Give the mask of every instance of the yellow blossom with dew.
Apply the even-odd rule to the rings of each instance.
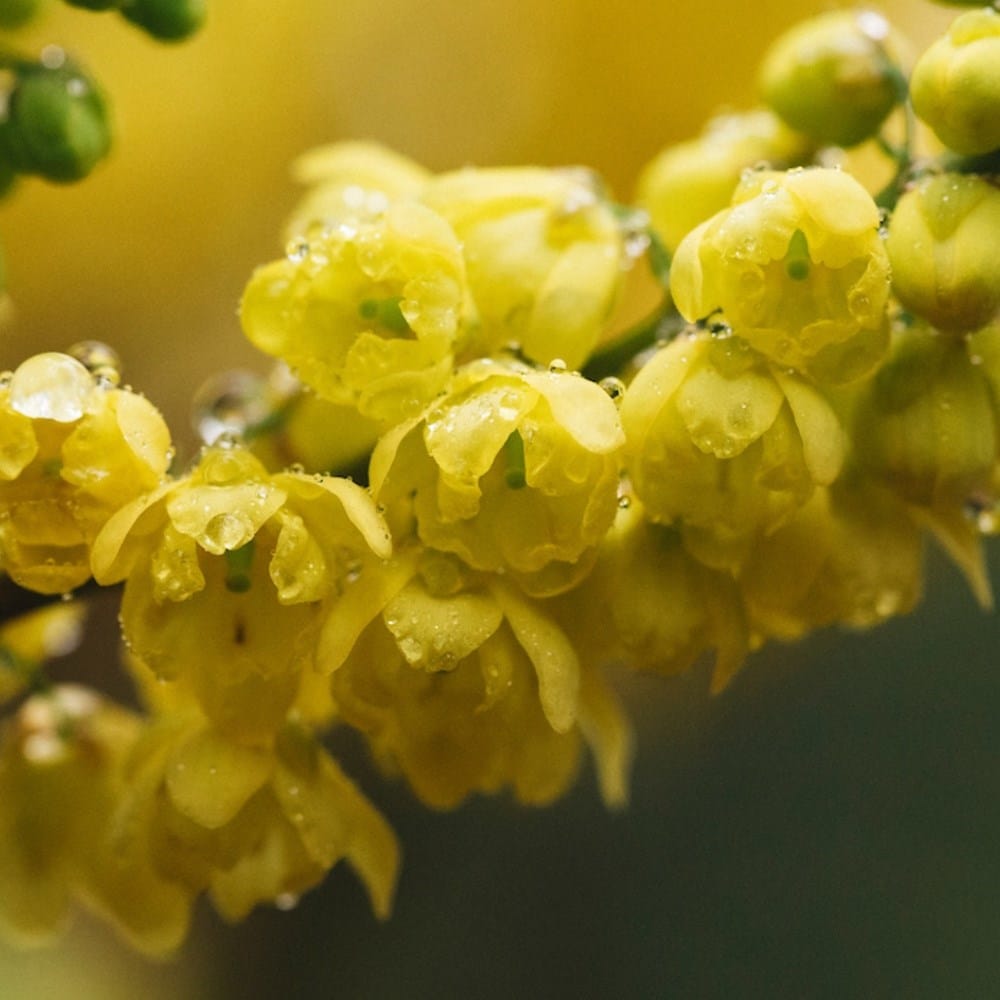
[[[67,355],[47,352],[28,359],[0,383],[0,560],[6,573],[21,586],[44,593],[65,593],[90,578],[90,546],[102,526],[117,509],[164,481],[172,453],[169,432],[159,412],[144,397],[96,379],[81,362]]]
[[[649,521],[640,500],[630,496],[600,547],[596,567],[579,588],[557,598],[555,615],[575,640],[582,659],[589,664],[623,663],[632,669],[671,675],[683,673],[709,654],[714,654],[712,690],[721,691],[743,664],[751,645],[742,597],[731,575],[704,565],[690,555],[677,528]]]
[[[965,574],[976,597],[986,607],[993,601],[977,526],[967,515],[966,506],[982,504],[992,498],[998,442],[997,412],[990,375],[964,340],[943,336],[922,325],[896,329],[891,357],[870,382],[861,388],[851,408],[857,464],[911,505],[911,511],[934,535]]]
[[[572,643],[540,603],[526,597],[500,577],[468,571],[453,556],[428,551],[408,554],[411,572],[364,631],[343,661],[333,664],[332,691],[344,720],[366,734],[376,757],[389,772],[401,772],[422,800],[437,808],[451,808],[473,793],[493,793],[508,787],[522,803],[543,804],[563,794],[575,776],[582,744],[589,741],[595,753],[603,791],[610,804],[620,804],[627,794],[628,724],[598,675],[590,671],[585,678]]]
[[[525,358],[544,365],[557,360],[574,369],[582,365],[600,338],[619,291],[625,258],[622,229],[592,175],[582,171],[522,167],[518,168],[467,169],[437,176],[423,191],[420,199],[448,220],[462,242],[470,290],[476,308],[472,348],[478,354],[490,354],[515,344]]]
[[[376,143],[365,141],[346,141],[315,148],[296,159],[292,165],[292,175],[296,182],[307,187],[307,191],[295,208],[285,227],[286,241],[295,241],[319,229],[330,228],[345,222],[376,218],[383,213],[391,201],[416,197],[430,178],[430,173],[412,160]]]
[[[192,473],[121,509],[94,543],[94,577],[105,583],[126,579],[121,615],[124,634],[134,653],[163,680],[182,681],[194,694],[206,715],[224,734],[249,743],[268,743],[299,696],[303,673],[312,667],[314,641],[325,615],[332,613],[339,595],[352,585],[366,556],[388,557],[391,547],[388,531],[365,490],[346,480],[293,472],[269,474],[257,459],[243,449],[207,448]]]
[[[413,506],[419,537],[427,546],[455,553],[475,569],[513,573],[522,584],[538,594],[567,588],[580,577],[612,520],[616,507],[620,449],[625,442],[615,404],[598,385],[564,371],[539,372],[517,364],[483,359],[459,371],[450,388],[421,418],[400,425],[381,438],[372,456],[371,477],[375,498],[388,507]]]
[[[285,361],[302,381],[332,403],[353,406],[371,420],[391,423],[417,414],[444,386],[451,372],[456,342],[461,335],[467,300],[464,265],[459,242],[447,222],[425,205],[405,202],[391,204],[376,218],[341,222],[331,228],[314,230],[290,246],[286,257],[256,269],[244,293],[240,312],[244,332],[256,347]]]
[[[729,207],[689,233],[678,248],[671,271],[671,291],[679,311],[692,322],[716,313],[753,347],[782,366],[793,368],[821,381],[839,383],[852,381],[872,371],[888,348],[887,306],[889,294],[889,263],[879,232],[879,212],[870,194],[848,174],[835,169],[813,168],[779,173],[764,171],[746,174]]]
[[[377,916],[386,917],[391,907],[399,861],[397,839],[384,819],[305,728],[292,722],[281,727],[271,748],[249,747],[228,739],[195,715],[171,714],[149,726],[127,761],[130,784],[113,817],[113,834],[122,851],[148,854],[160,875],[192,895],[206,891],[219,912],[230,921],[242,920],[258,904],[292,905],[299,895],[318,884],[338,861],[345,859],[364,882]]]
[[[713,118],[697,138],[667,148],[645,167],[639,178],[636,197],[638,204],[648,212],[653,226],[668,248],[675,249],[688,232],[728,206],[744,171],[764,163],[775,169],[792,167],[808,160],[812,144],[806,137],[791,130],[769,109],[758,109],[750,112],[723,114]]]
[[[913,609],[923,594],[923,545],[921,526],[904,503],[890,489],[854,473],[827,488],[818,488],[808,502],[773,533],[761,537],[740,573],[738,581],[757,640],[772,638],[788,640],[802,637],[810,631],[836,623],[865,629]]]
[[[772,531],[809,498],[815,486],[833,483],[843,464],[846,440],[833,408],[816,387],[798,375],[777,368],[738,337],[696,333],[679,337],[649,360],[630,385],[620,412],[627,440],[626,464],[633,488],[651,519],[678,526],[686,545],[703,563],[719,568],[737,568],[760,534]]]

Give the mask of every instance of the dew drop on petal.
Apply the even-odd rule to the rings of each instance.
[[[76,343],[69,347],[66,353],[84,365],[97,381],[99,386],[103,388],[117,387],[120,383],[122,366],[120,357],[116,351],[106,343],[96,340],[85,340]]]
[[[44,353],[29,358],[18,367],[11,378],[9,402],[10,407],[25,416],[35,419],[48,419],[68,424],[82,418],[95,387],[91,374],[79,361],[64,354]]]
[[[614,376],[609,376],[599,381],[599,386],[616,404],[620,404],[624,397],[626,389],[625,383],[621,379]]]
[[[294,264],[302,263],[308,255],[310,250],[310,245],[308,241],[301,237],[296,237],[289,241],[285,249],[286,258],[290,262]]]

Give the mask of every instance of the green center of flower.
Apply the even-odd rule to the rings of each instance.
[[[225,551],[225,556],[227,567],[225,582],[226,588],[232,593],[245,593],[250,589],[251,585],[250,573],[254,555],[254,540],[252,539],[239,548]]]
[[[525,452],[523,439],[518,431],[514,430],[506,440],[504,450],[506,464],[505,481],[508,487],[512,489],[520,489],[526,486]]]
[[[358,308],[360,316],[367,320],[373,321],[382,327],[396,334],[406,334],[411,330],[401,310],[402,297],[396,296],[378,299],[366,299],[361,302]]]
[[[806,236],[801,229],[796,229],[790,240],[784,260],[786,272],[791,279],[797,281],[803,281],[809,276],[810,270],[809,248]]]

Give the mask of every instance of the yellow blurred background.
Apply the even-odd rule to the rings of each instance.
[[[191,440],[187,411],[193,389],[212,372],[236,366],[269,367],[242,338],[236,316],[237,301],[253,267],[281,252],[279,229],[297,194],[288,177],[288,162],[309,147],[342,138],[372,138],[386,143],[435,169],[502,163],[585,164],[602,172],[620,199],[628,200],[638,171],[664,144],[695,134],[708,115],[724,106],[744,108],[754,104],[754,68],[769,40],[794,21],[833,4],[774,0],[745,4],[693,1],[613,3],[591,0],[211,0],[209,24],[195,40],[176,47],[154,44],[114,15],[87,13],[52,1],[45,19],[15,40],[30,51],[54,41],[77,55],[103,84],[113,100],[117,147],[89,180],[67,188],[29,179],[0,208],[0,236],[8,261],[11,308],[0,326],[0,368],[12,367],[29,354],[93,337],[113,344],[123,356],[126,379],[160,406],[178,438]],[[117,996],[100,982],[115,981],[124,996],[161,996],[137,978],[143,964],[88,928],[71,939],[70,950],[40,966],[0,949],[0,995],[8,998]],[[898,0],[883,7],[920,51],[955,14],[922,0]],[[207,981],[176,966],[150,973],[163,995],[208,997]],[[88,963],[104,973],[86,993]],[[207,959],[204,946],[185,960]]]
[[[30,52],[55,41],[85,62],[112,97],[117,143],[111,157],[86,182],[65,188],[29,179],[0,207],[0,235],[8,260],[12,312],[0,327],[0,367],[11,367],[34,350],[63,349],[81,338],[107,340],[123,354],[126,378],[161,407],[178,438],[188,437],[188,398],[210,373],[233,366],[265,367],[240,334],[235,307],[252,268],[280,252],[278,229],[297,195],[287,176],[290,159],[311,146],[342,138],[377,138],[435,169],[503,163],[586,164],[603,174],[621,200],[630,199],[637,172],[664,144],[696,133],[707,116],[722,106],[746,107],[754,102],[754,67],[768,41],[788,24],[830,3],[766,0],[750,5],[691,1],[614,4],[595,0],[380,0],[211,0],[209,24],[197,38],[178,46],[157,45],[112,14],[95,14],[49,0],[46,17],[15,40]],[[921,45],[952,15],[922,0],[898,0],[886,10]]]

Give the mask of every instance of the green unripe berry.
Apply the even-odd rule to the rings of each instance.
[[[121,10],[124,17],[161,41],[179,41],[187,38],[199,29],[205,21],[207,10],[207,0],[127,0]]]
[[[925,178],[901,197],[890,221],[886,245],[892,269],[893,290],[904,306],[941,329],[960,332],[977,329],[991,321],[1000,307],[1000,189],[977,176],[951,173]]]
[[[984,154],[1000,147],[1000,11],[986,8],[961,14],[953,23],[946,34],[931,45],[915,66],[910,84],[913,107],[917,115],[928,124],[942,142],[957,152],[967,155]]]
[[[0,147],[11,164],[18,172],[38,175],[55,182],[70,182],[86,176],[110,149],[111,136],[105,100],[93,82],[68,61],[53,68],[42,65],[31,67],[21,74],[9,98],[6,119],[0,125]]]
[[[807,20],[780,37],[765,55],[760,74],[760,88],[765,102],[789,125],[820,143],[851,147],[873,136],[901,98],[901,75],[891,56],[890,26],[881,16],[869,11],[836,11]]]

